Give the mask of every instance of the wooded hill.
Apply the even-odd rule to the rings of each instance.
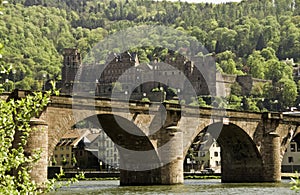
[[[272,80],[274,85],[288,86],[292,91],[287,92],[286,97],[297,92],[297,88],[292,76],[292,65],[281,62],[287,58],[293,58],[297,64],[300,60],[300,0],[250,0],[237,3],[215,4],[202,3],[194,4],[183,2],[153,1],[145,0],[32,0],[12,0],[4,11],[3,18],[0,22],[0,42],[5,45],[4,62],[5,66],[10,66],[17,71],[9,75],[8,89],[12,84],[12,80],[16,81],[16,87],[24,89],[40,89],[45,77],[59,79],[62,60],[62,52],[64,47],[78,47],[84,58],[96,43],[102,40],[110,34],[126,28],[144,24],[163,25],[185,32],[203,44],[209,53],[215,52],[217,65],[222,72],[230,74],[251,74],[257,78]],[[136,49],[142,61],[149,61],[154,49],[150,50]],[[175,36],[169,38],[176,40],[181,38]],[[275,98],[276,94],[269,98]],[[294,96],[290,102],[294,102]],[[279,94],[284,92],[279,90]]]

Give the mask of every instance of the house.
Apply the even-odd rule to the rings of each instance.
[[[204,137],[204,141],[200,144],[197,157],[196,158],[197,162],[198,160],[200,165],[201,165],[201,169],[210,168],[212,168],[217,171],[218,170],[220,170],[221,166],[221,148],[218,144],[216,140],[209,134],[206,134]]]
[[[93,142],[97,137],[97,133],[92,133],[90,129],[74,129],[67,131],[67,132],[60,140],[54,149],[54,153],[52,159],[52,165],[58,165],[64,168],[73,168],[78,167],[84,169],[89,168],[95,168],[98,164],[98,158],[89,150],[87,146]]]
[[[100,170],[118,170],[120,161],[119,154],[118,150],[116,146],[113,142],[106,134],[102,129],[99,134],[98,141],[98,154],[99,162],[101,166]]]
[[[188,154],[185,163],[186,167],[185,171],[190,171],[191,168],[195,171],[199,171],[203,170],[207,168],[211,168],[215,170],[215,172],[220,172],[221,170],[221,148],[218,144],[216,140],[208,133],[206,133],[206,134],[202,136],[198,136],[194,142],[192,147],[191,148],[193,155]]]
[[[289,172],[291,173],[296,171],[299,172],[300,170],[300,135],[298,134],[290,143],[287,148],[283,157],[282,162],[282,166],[281,168],[282,172]]]

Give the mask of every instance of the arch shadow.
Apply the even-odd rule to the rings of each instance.
[[[263,180],[263,162],[262,157],[259,151],[254,142],[251,138],[243,129],[236,125],[231,123],[227,125],[220,123],[214,123],[204,128],[193,141],[194,145],[191,147],[198,148],[202,147],[198,144],[202,144],[205,142],[204,137],[208,132],[217,142],[221,148],[221,179],[223,183],[230,182],[247,182]]]
[[[109,114],[97,114],[89,117],[83,120],[93,123],[94,127],[102,129],[106,134],[113,142],[116,146],[119,152],[120,158],[120,169],[129,170],[148,170],[157,166],[160,162],[157,152],[150,140],[145,133],[132,122],[127,119],[117,115]]]

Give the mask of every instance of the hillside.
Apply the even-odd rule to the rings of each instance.
[[[59,79],[62,60],[62,50],[66,47],[78,47],[84,58],[96,43],[110,34],[129,27],[145,24],[158,25],[165,25],[184,32],[201,42],[210,53],[215,53],[218,69],[225,73],[234,74],[251,74],[257,78],[272,80],[274,85],[280,82],[295,87],[296,85],[292,77],[292,66],[281,61],[292,57],[297,64],[300,60],[300,0],[270,0],[263,1],[255,0],[243,1],[239,3],[213,4],[204,3],[196,4],[181,2],[176,2],[141,0],[105,0],[101,1],[93,0],[14,0],[6,7],[0,27],[0,42],[5,44],[5,57],[3,63],[7,66],[11,66],[16,70],[15,74],[11,73],[8,78],[10,82],[10,88],[12,88],[12,81],[16,81],[16,87],[24,89],[40,89],[44,79],[53,78]],[[140,48],[135,48],[144,61],[149,61],[155,48],[144,50]],[[183,41],[175,36],[171,38],[178,42]]]

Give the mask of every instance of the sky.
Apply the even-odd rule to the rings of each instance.
[[[239,2],[242,0],[182,0],[180,1],[185,1],[193,3],[199,3],[204,2],[213,3],[217,3],[232,2]],[[179,1],[177,0],[168,0],[171,1]]]

